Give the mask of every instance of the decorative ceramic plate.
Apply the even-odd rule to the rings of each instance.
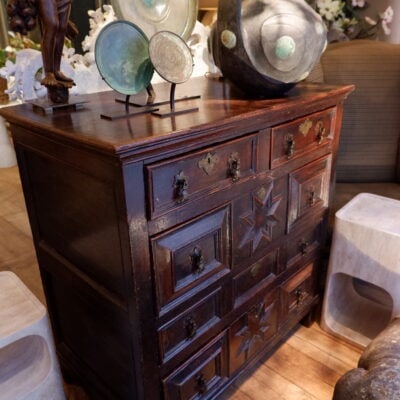
[[[154,71],[149,55],[149,42],[144,32],[135,25],[127,21],[115,21],[105,26],[100,33],[96,41],[95,50],[95,60],[101,76],[109,86],[118,92],[127,95],[132,95],[140,92],[148,87],[152,78]]]
[[[193,70],[193,60],[191,52],[185,41],[179,36],[174,33],[167,31],[162,31],[157,33],[150,39],[149,48],[150,59],[155,69],[161,77],[171,83],[179,84],[185,82],[191,77]]]
[[[167,30],[175,33],[182,37],[184,40],[188,40],[192,32],[196,22],[198,11],[198,0],[111,0],[111,3],[119,19],[127,20],[138,25],[146,34],[150,39],[155,32]]]

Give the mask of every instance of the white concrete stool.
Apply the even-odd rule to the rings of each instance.
[[[19,279],[13,272],[0,272],[0,400],[65,400],[65,395],[63,389],[63,383],[59,368],[46,309]]]
[[[387,326],[392,318],[400,315],[400,201],[366,193],[362,193],[355,197],[336,213],[321,322],[322,328],[337,336],[364,347]]]
[[[8,168],[13,166],[17,164],[15,152],[13,146],[10,141],[7,130],[6,126],[6,122],[3,117],[0,116],[0,168]],[[16,101],[0,105],[0,108],[12,106],[20,103]]]

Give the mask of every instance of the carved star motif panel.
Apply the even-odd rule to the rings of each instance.
[[[232,325],[230,341],[231,345],[230,354],[230,363],[232,371],[238,368],[255,354],[262,349],[273,336],[277,330],[277,321],[278,303],[270,300],[270,294],[260,302],[254,305],[239,319]]]
[[[234,212],[236,217],[234,220],[235,227],[234,232],[236,232],[234,248],[235,255],[234,260],[241,261],[245,259],[249,260],[266,252],[269,248],[271,242],[285,232],[286,218],[286,200],[287,196],[286,179],[283,178],[275,181],[270,181],[260,186],[254,191],[241,197],[234,205]]]

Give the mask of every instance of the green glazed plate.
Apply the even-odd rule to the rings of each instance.
[[[138,27],[132,23],[127,21],[115,21],[105,26],[100,33],[96,41],[95,50],[95,60],[101,76],[110,87],[121,94],[128,95],[132,95],[140,92],[149,86],[154,72],[154,69],[149,56],[149,42],[144,32]]]
[[[146,34],[150,39],[157,31],[171,31],[182,37],[184,40],[188,40],[196,23],[198,11],[198,0],[111,0],[111,3],[119,19],[127,20],[138,25]]]

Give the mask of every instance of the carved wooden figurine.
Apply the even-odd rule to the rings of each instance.
[[[63,46],[65,37],[73,37],[77,32],[76,28],[69,20],[71,8],[72,0],[8,0],[7,5],[7,10],[10,21],[10,27],[13,31],[25,34],[35,28],[37,19],[39,18],[42,37],[41,47],[44,71],[44,77],[41,82],[47,89],[50,100],[56,103],[63,103],[68,101],[68,91],[74,84],[73,80],[62,73],[60,69]]]

